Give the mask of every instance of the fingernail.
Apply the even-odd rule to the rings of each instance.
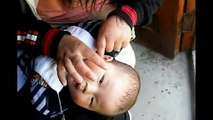
[[[62,80],[61,81],[62,85],[65,86],[67,85],[67,79],[66,78]]]
[[[63,83],[63,86],[66,86],[67,84],[67,82],[65,80]]]

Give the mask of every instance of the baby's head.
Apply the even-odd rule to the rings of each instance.
[[[78,105],[82,107],[99,113],[105,115],[112,116],[120,114],[130,109],[134,104],[135,103],[140,90],[140,78],[138,74],[135,70],[135,69],[128,65],[115,60],[111,57],[107,56],[105,56],[105,60],[107,61],[107,69],[104,69],[87,60],[85,62],[88,66],[98,77],[99,78],[95,81],[90,80],[85,77],[82,78],[84,78],[84,82],[80,84],[78,84],[71,79],[68,79],[71,96],[73,101]]]

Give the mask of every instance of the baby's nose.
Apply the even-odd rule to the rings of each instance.
[[[83,91],[85,91],[85,90],[87,86],[87,83],[85,82],[81,82],[83,83],[77,83],[78,85],[77,84],[78,88],[79,89]]]

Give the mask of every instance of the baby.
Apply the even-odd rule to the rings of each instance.
[[[87,60],[85,62],[94,73],[98,76],[98,80],[94,81],[89,80],[85,78],[83,83],[79,84],[75,83],[71,78],[68,78],[69,87],[71,96],[73,101],[80,106],[81,106],[87,109],[98,112],[98,113],[110,116],[117,115],[122,113],[130,109],[135,102],[138,95],[140,85],[139,80],[139,78],[137,72],[130,66],[112,59],[112,57],[105,56],[105,60],[107,61],[107,69],[104,69],[97,66],[93,63],[91,61]]]
[[[66,110],[70,108],[69,100],[71,100],[76,104],[86,109],[105,115],[110,116],[114,116],[122,113],[129,110],[135,103],[140,90],[140,78],[136,70],[133,68],[135,64],[135,58],[134,53],[130,45],[122,50],[114,57],[110,56],[111,54],[103,56],[108,65],[106,69],[101,68],[89,60],[85,59],[84,62],[99,78],[95,81],[90,80],[83,76],[84,81],[80,84],[75,82],[72,78],[67,75],[68,85],[64,87],[59,80],[57,76],[56,65],[57,67],[56,61],[49,57],[41,55],[36,58],[33,62],[34,75],[31,81],[31,87],[32,103],[38,111],[44,115],[51,117],[54,117],[62,113]],[[86,44],[92,49],[96,50],[95,47],[95,41],[89,32],[79,27],[75,26],[71,26],[64,30],[68,31],[79,40],[83,41]],[[64,99],[69,94],[71,99]],[[128,54],[128,58],[124,58],[125,54]]]

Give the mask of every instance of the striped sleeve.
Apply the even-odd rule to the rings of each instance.
[[[53,57],[55,58],[56,56],[58,44],[62,37],[66,34],[70,34],[69,32],[63,31],[60,30],[52,27],[47,23],[43,21],[37,20],[33,20],[35,21],[25,22],[27,21],[18,23],[16,28],[17,42],[18,48],[20,48],[26,51],[26,52],[30,51],[29,52],[28,54],[32,55],[36,55],[41,54]]]

